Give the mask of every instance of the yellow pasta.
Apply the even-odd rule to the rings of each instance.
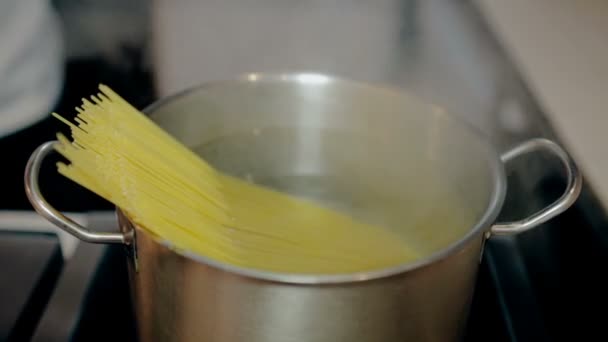
[[[407,262],[417,257],[402,238],[387,229],[363,223],[313,202],[244,181],[220,172],[171,136],[108,87],[100,85],[100,94],[84,101],[73,124],[57,114],[52,114],[71,127],[71,140],[59,134],[56,150],[69,160],[69,164],[58,163],[58,172],[111,202],[124,211],[135,224],[180,250],[185,250],[229,264],[254,269],[289,273],[330,274],[347,273],[388,267]]]

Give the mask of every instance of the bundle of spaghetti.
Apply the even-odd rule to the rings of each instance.
[[[73,123],[54,113],[53,115],[71,127],[71,141],[59,133],[56,148],[70,163],[58,163],[58,172],[116,205],[138,226],[178,250],[190,252],[236,266],[276,272],[330,274],[354,272],[392,266],[412,260],[416,255],[403,239],[391,230],[357,221],[346,214],[331,210],[313,201],[286,194],[221,173],[105,85],[100,85],[100,93],[89,100],[84,99]]]

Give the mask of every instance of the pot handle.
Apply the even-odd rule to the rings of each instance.
[[[131,240],[130,234],[91,231],[61,213],[47,202],[41,193],[39,185],[39,172],[44,158],[49,154],[54,151],[56,141],[49,141],[39,146],[31,155],[27,163],[24,177],[26,194],[29,200],[36,212],[58,227],[85,242],[97,243],[130,244]]]
[[[581,192],[582,184],[582,177],[576,165],[567,152],[554,142],[543,138],[528,140],[500,156],[503,163],[507,163],[520,156],[531,152],[544,151],[550,152],[559,158],[565,168],[567,176],[567,185],[565,190],[561,197],[551,204],[534,214],[524,219],[516,221],[496,224],[491,228],[491,234],[502,235],[507,235],[521,233],[537,226],[547,221],[560,214],[570,207],[576,200]]]

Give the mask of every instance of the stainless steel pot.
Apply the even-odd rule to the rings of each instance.
[[[25,171],[26,190],[32,204],[39,214],[83,241],[125,244],[131,250],[130,277],[141,341],[289,342],[294,341],[457,341],[462,334],[484,241],[496,234],[516,234],[532,228],[563,212],[576,200],[581,188],[582,178],[567,153],[550,140],[538,139],[528,141],[500,155],[483,136],[438,108],[394,90],[313,74],[266,75],[252,74],[239,79],[205,85],[164,99],[145,110],[156,122],[223,171],[283,190],[314,198],[368,220],[388,225],[409,239],[424,257],[398,267],[354,274],[325,275],[279,274],[238,268],[185,252],[180,254],[133,224],[118,210],[121,233],[92,232],[58,212],[44,200],[37,183],[40,165],[55,143],[45,143],[34,152]],[[564,194],[557,201],[532,216],[516,222],[495,223],[506,193],[504,164],[523,154],[542,151],[552,153],[561,160],[569,178]]]

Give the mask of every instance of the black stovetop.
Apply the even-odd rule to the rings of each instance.
[[[597,341],[608,340],[608,333],[604,330],[603,319],[608,303],[608,281],[605,264],[608,259],[608,248],[605,218],[595,206],[593,196],[586,187],[580,200],[564,214],[534,231],[517,237],[491,238],[486,245],[467,327],[465,341],[550,341],[568,339],[583,341]],[[72,257],[62,263],[56,238],[48,234],[29,234],[4,232],[4,237],[21,240],[23,257],[29,253],[30,267],[20,276],[39,279],[34,288],[20,288],[20,294],[12,298],[12,320],[0,322],[3,332],[0,338],[10,341],[109,341],[136,341],[136,334],[129,293],[125,251],[123,247],[80,243]],[[548,176],[538,182],[537,190],[549,199],[562,187],[561,178]],[[96,221],[92,213],[89,225],[113,227],[114,216],[105,213]],[[20,270],[20,263],[4,257],[2,263],[3,269]],[[511,196],[505,207],[507,214],[519,201],[518,196]],[[38,267],[32,267],[32,253],[39,256]],[[516,183],[516,179],[511,176],[510,181]]]

